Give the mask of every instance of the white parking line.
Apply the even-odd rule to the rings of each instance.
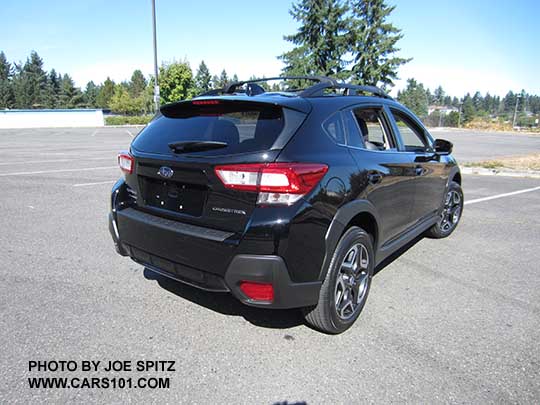
[[[126,131],[133,139],[134,135],[130,132],[132,131],[130,131],[126,129]]]
[[[477,203],[491,200],[515,195],[540,190],[540,186],[532,188],[526,189],[525,189],[507,193],[495,195],[493,196],[475,199],[473,200],[469,200],[464,202],[464,205],[474,204]]]
[[[116,183],[115,182],[114,180],[112,181],[95,182],[91,183],[84,183],[74,184],[73,187],[81,187],[97,185],[110,184]]]
[[[54,173],[71,172],[88,171],[97,170],[114,169],[119,166],[108,166],[106,167],[81,168],[73,169],[68,169],[48,170],[40,171],[24,172],[2,173],[0,173],[0,177],[14,176],[27,175],[41,174]]]

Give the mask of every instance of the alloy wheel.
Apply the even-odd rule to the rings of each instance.
[[[461,195],[455,190],[450,190],[447,194],[445,199],[445,203],[443,209],[441,213],[440,226],[441,230],[445,233],[449,232],[456,226],[459,221],[461,214],[463,204]]]
[[[337,276],[335,290],[335,308],[338,315],[341,319],[346,320],[351,319],[358,311],[367,292],[369,284],[369,268],[370,260],[367,248],[362,243],[357,243],[349,249],[342,262]]]

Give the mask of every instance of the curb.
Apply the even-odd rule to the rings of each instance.
[[[520,171],[508,169],[491,169],[480,167],[461,167],[461,173],[468,175],[480,175],[512,177],[521,177],[536,178],[540,178],[540,171],[532,171],[534,170],[526,171]]]

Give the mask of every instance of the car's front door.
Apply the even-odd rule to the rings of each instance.
[[[364,191],[356,198],[365,198],[373,204],[378,212],[380,220],[380,240],[382,244],[391,240],[410,226],[411,222],[411,212],[414,203],[415,187],[415,176],[410,163],[410,156],[398,152],[396,143],[392,136],[389,122],[381,106],[372,106],[366,105],[343,111],[343,119],[347,134],[347,143],[349,150],[356,162],[359,169],[359,174],[356,180],[361,184],[357,188]],[[362,183],[367,180],[367,187]]]
[[[448,173],[446,164],[440,161],[440,157],[434,152],[431,139],[423,126],[419,123],[407,112],[396,108],[389,108],[390,114],[393,120],[393,126],[396,138],[399,144],[400,153],[408,155],[415,174],[416,191],[414,204],[412,212],[412,218],[413,222],[421,221],[437,213],[442,204]]]

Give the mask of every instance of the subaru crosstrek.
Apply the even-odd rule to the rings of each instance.
[[[444,140],[434,140],[416,116],[376,87],[351,85],[322,77],[294,77],[290,80],[315,80],[315,84],[300,90],[266,91],[255,81],[233,83],[190,100],[164,105],[155,117],[133,140],[128,151],[118,154],[119,166],[125,175],[113,186],[109,227],[118,253],[129,257],[152,271],[204,290],[229,292],[244,304],[265,308],[302,308],[308,323],[326,333],[341,333],[353,324],[365,305],[375,267],[390,255],[422,234],[435,238],[444,238],[452,233],[459,221],[463,207],[460,170],[451,154],[452,144]]]

